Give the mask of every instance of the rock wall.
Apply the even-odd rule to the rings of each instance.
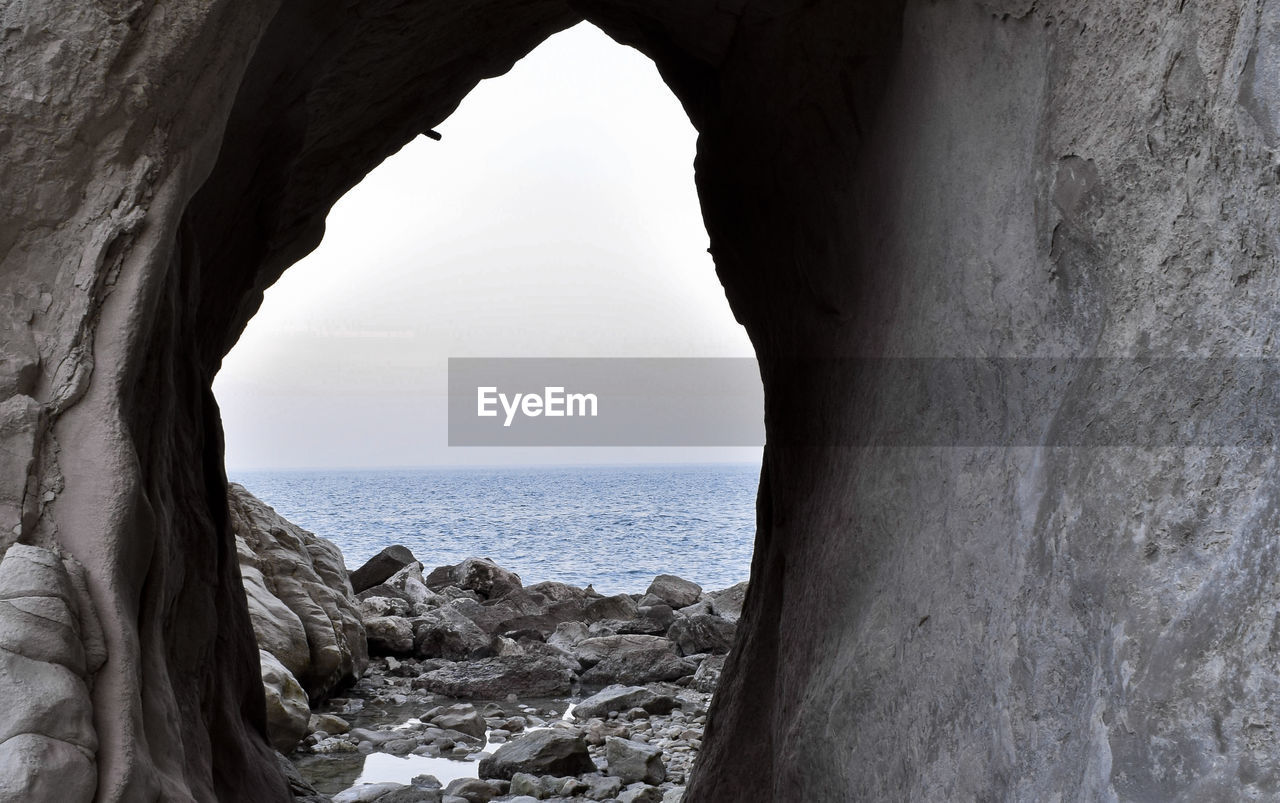
[[[912,408],[891,405],[908,380],[848,372],[845,357],[1233,358],[1271,356],[1275,328],[1279,9],[1273,1],[1118,3],[1089,0],[814,1],[582,0],[139,2],[51,0],[0,5],[0,327],[0,550],[36,549],[83,567],[84,591],[58,644],[106,659],[61,696],[78,712],[89,698],[96,734],[37,750],[19,746],[14,784],[37,783],[24,766],[74,764],[61,797],[106,800],[288,800],[287,786],[265,740],[260,665],[237,575],[212,377],[268,284],[319,240],[327,207],[391,151],[444,118],[480,78],[501,72],[550,33],[585,17],[650,55],[700,131],[696,176],[719,276],[761,359],[768,435],[751,585],[688,799],[1236,799],[1277,794],[1275,749],[1275,467],[1265,422],[1228,446],[1170,441],[1056,445],[1059,431],[1130,422],[1097,363],[1068,363],[1015,411],[1034,423],[1019,442],[923,440],[909,448],[866,436],[912,426]],[[1136,411],[1192,396],[1171,420],[1190,432],[1255,385],[1227,369],[1207,395],[1174,379],[1125,398]],[[4,649],[29,656],[44,637],[24,624]],[[90,619],[100,621],[103,650],[91,648]]]

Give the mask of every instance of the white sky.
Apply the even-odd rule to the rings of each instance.
[[[442,142],[419,137],[381,165],[333,207],[323,243],[267,292],[264,304],[227,358],[214,386],[223,413],[229,469],[734,460],[758,462],[760,449],[508,449],[447,447],[445,406],[447,357],[753,356],[743,329],[734,321],[712,265],[693,180],[696,132],[649,60],[584,23],[547,41],[506,75],[482,83],[439,129]]]

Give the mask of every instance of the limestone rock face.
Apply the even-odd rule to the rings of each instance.
[[[336,546],[287,521],[237,483],[228,485],[228,500],[250,617],[260,648],[272,654],[285,670],[291,673],[312,701],[320,700],[335,689],[358,678],[368,660],[368,650],[364,625],[349,583],[342,555]]]
[[[4,741],[4,780],[19,798],[47,800],[47,778],[67,779],[56,799],[288,801],[290,790],[267,738],[259,654],[237,565],[212,378],[270,284],[318,242],[331,204],[391,152],[442,121],[481,78],[498,75],[553,32],[586,18],[649,55],[699,131],[696,179],[717,273],[760,358],[767,433],[752,578],[685,803],[743,799],[1242,799],[1274,797],[1280,775],[1267,724],[1280,720],[1280,670],[1272,659],[1280,495],[1270,422],[1245,421],[1230,442],[1196,441],[1273,389],[1234,358],[1271,357],[1280,305],[1280,232],[1274,150],[1280,139],[1280,11],[1273,2],[1116,3],[1112,0],[814,0],[573,0],[144,2],[50,0],[0,3],[0,549],[31,547],[84,567],[75,615],[95,610],[109,655],[86,688],[72,645],[11,612],[21,638],[61,686],[42,695],[73,732]],[[915,396],[919,377],[850,370],[848,358],[933,360],[937,373],[990,357],[1065,359],[1012,405],[1000,397],[980,423],[1015,426],[1017,437],[956,440]],[[1211,392],[1181,379],[1135,385],[1134,360],[1196,357],[1215,369]],[[1127,441],[1152,409],[1177,437]],[[282,651],[297,645],[291,621],[270,636]],[[96,726],[97,754],[78,740],[84,722]],[[1063,448],[1064,432],[1101,438]]]

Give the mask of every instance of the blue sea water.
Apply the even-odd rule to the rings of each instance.
[[[754,503],[759,470],[755,465],[709,465],[475,468],[452,469],[247,471],[231,472],[231,480],[242,484],[292,522],[338,544],[351,570],[388,545],[403,544],[429,569],[475,556],[488,557],[520,575],[525,584],[554,580],[580,586],[591,584],[602,593],[641,593],[656,574],[672,572],[712,590],[748,579],[755,524]]]

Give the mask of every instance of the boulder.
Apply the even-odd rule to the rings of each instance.
[[[460,661],[423,674],[412,683],[414,687],[457,698],[470,699],[503,699],[509,694],[525,697],[548,697],[567,694],[570,690],[573,678],[573,672],[553,659],[545,656],[504,656],[471,661]]]
[[[228,507],[249,614],[260,649],[268,650],[295,678],[313,702],[360,677],[367,662],[367,644],[363,623],[338,546],[289,522],[241,486],[230,482],[227,492]]]
[[[575,645],[590,637],[588,627],[583,622],[564,622],[556,626],[554,631],[547,639],[548,644],[571,651]]]
[[[351,728],[349,722],[333,714],[322,713],[311,715],[308,726],[310,732],[322,731],[330,735],[338,735],[348,733]]]
[[[332,796],[332,803],[371,803],[390,793],[403,789],[404,785],[397,783],[385,782],[383,783],[372,783],[360,784],[339,792]]]
[[[609,655],[581,674],[582,686],[590,688],[598,688],[614,684],[638,685],[663,681],[673,681],[693,674],[697,665],[677,655],[675,651],[668,647],[656,646],[629,650]]]
[[[583,615],[577,619],[588,623],[606,620],[626,620],[634,618],[638,614],[636,602],[633,598],[625,594],[620,594],[614,596],[595,598],[584,608]]]
[[[611,712],[642,708],[650,713],[659,714],[668,713],[676,707],[678,701],[667,695],[661,695],[643,686],[610,685],[574,706],[573,715],[577,720],[582,721],[593,718],[604,718]]]
[[[427,587],[422,573],[423,567],[421,563],[415,561],[404,566],[377,588],[389,588],[396,592],[398,596],[415,606],[437,606],[441,601],[438,595]]]
[[[479,765],[479,777],[510,780],[515,773],[526,773],[536,776],[548,775],[563,776],[573,776],[595,771],[595,766],[591,759],[587,745],[582,736],[555,729],[542,729],[525,733],[500,746],[493,754],[482,759]]]
[[[451,796],[472,803],[487,803],[502,793],[500,789],[484,780],[475,778],[457,778],[449,783],[445,788],[444,792],[445,796]]]
[[[640,634],[657,635],[664,634],[676,620],[677,615],[669,605],[663,604],[648,606],[638,606],[635,618],[627,620],[605,620],[599,623],[610,627],[620,634]]]
[[[698,691],[709,693],[714,692],[719,683],[727,655],[712,655],[704,659],[699,665],[692,682],[693,687]]]
[[[294,676],[269,652],[261,648],[259,652],[266,704],[268,738],[273,746],[282,753],[289,753],[309,731],[310,709],[307,695]]]
[[[702,588],[697,584],[674,575],[663,574],[656,576],[645,593],[660,598],[673,608],[678,609],[698,602],[702,593]]]
[[[409,656],[415,654],[415,635],[411,620],[396,616],[373,617],[364,622],[369,654],[377,656]]]
[[[662,759],[662,752],[659,747],[618,737],[608,737],[605,742],[605,752],[607,764],[606,774],[618,778],[624,783],[640,782],[655,786],[666,779],[666,767]]]
[[[489,558],[469,558],[454,566],[438,567],[427,576],[426,583],[431,590],[439,592],[446,587],[454,586],[477,593],[482,599],[496,599],[523,587],[519,576],[499,566]]]
[[[437,609],[413,621],[411,641],[413,654],[420,658],[445,658],[451,660],[464,660],[488,657],[494,654],[493,638],[472,621],[463,615],[452,604]]]
[[[630,652],[660,650],[674,651],[676,647],[675,643],[665,637],[649,635],[611,635],[584,639],[571,646],[569,650],[580,660],[584,667],[593,665],[611,656],[615,656]]]
[[[736,624],[740,617],[745,599],[748,583],[744,581],[725,589],[704,593],[704,597],[710,604],[712,613],[728,621]]]
[[[459,704],[450,706],[431,716],[429,724],[444,729],[458,731],[482,740],[486,737],[487,728],[485,719],[471,704]]]
[[[662,790],[653,786],[641,785],[624,789],[617,797],[617,803],[663,803],[664,797]]]
[[[733,643],[736,629],[733,624],[719,617],[707,614],[699,614],[691,617],[678,617],[668,631],[668,637],[676,643],[683,655],[691,655],[700,653],[723,654],[728,653]]]
[[[350,582],[354,593],[359,593],[382,583],[410,564],[416,562],[416,558],[407,547],[400,545],[393,545],[385,548],[357,569],[350,573]]]
[[[594,595],[581,588],[563,583],[552,581],[544,581],[525,588],[530,592],[539,594],[553,602],[577,599],[585,599]]]

